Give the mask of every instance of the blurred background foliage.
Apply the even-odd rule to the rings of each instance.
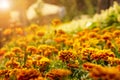
[[[69,21],[73,19],[78,19],[82,16],[81,15],[93,16],[92,15],[96,13],[100,13],[102,9],[103,10],[107,9],[111,6],[112,6],[114,1],[118,2],[119,4],[120,2],[120,0],[45,0],[43,1],[51,4],[54,4],[60,6],[64,6],[66,10],[66,14],[63,18],[62,20],[65,21]]]
[[[63,20],[65,21],[69,21],[75,18],[79,18],[81,14],[82,15],[87,15],[85,14],[92,16],[95,12],[96,14],[97,8],[98,10],[97,4],[98,0],[49,0],[51,1],[47,0],[44,0],[45,2],[57,5],[62,6],[64,6],[66,10],[66,16],[64,16]]]
[[[7,10],[3,12],[2,12],[0,8],[0,37],[3,38],[3,39],[0,40],[0,46],[1,46],[8,40],[9,42],[9,39],[3,40],[5,38],[2,37],[5,37],[1,34],[5,31],[3,30],[9,28],[14,29],[16,27],[22,27],[28,26],[33,23],[40,25],[40,26],[44,24],[45,25],[52,24],[52,20],[56,18],[58,18],[58,23],[59,21],[59,20],[63,22],[68,22],[73,20],[74,21],[74,23],[76,24],[71,24],[72,28],[75,28],[74,30],[76,31],[76,28],[79,30],[77,27],[81,24],[81,27],[86,27],[83,25],[86,25],[88,20],[89,20],[88,17],[91,17],[95,15],[93,14],[100,13],[101,13],[101,9],[102,10],[108,9],[111,5],[112,6],[114,1],[120,3],[120,0],[16,0],[6,0],[12,2],[12,10]],[[111,15],[115,15],[115,19],[114,21],[114,16],[111,16],[110,19],[108,15],[104,21],[104,19],[102,20],[100,15],[98,15],[100,19],[99,20],[101,21],[98,21],[98,17],[96,18],[98,22],[105,26],[106,28],[106,23],[110,23],[110,25],[114,22],[116,21],[116,14],[111,13],[113,14]],[[37,16],[35,16],[33,20],[29,20],[26,13],[30,8],[31,6],[35,6],[35,8],[31,11],[30,9],[30,18],[32,13],[32,11],[36,12]],[[53,9],[53,5],[55,7],[56,5],[57,9],[59,9],[63,7],[65,8],[65,10],[55,13],[51,11],[56,11],[54,10]],[[17,16],[15,15],[13,15],[13,21],[10,21],[10,12],[17,12]],[[44,5],[48,5],[50,6],[44,9],[46,9],[44,13],[43,11],[43,14],[47,14],[47,15],[42,16],[44,15],[41,14],[42,12],[41,8],[42,9]],[[92,24],[92,28],[95,25],[96,27],[96,24],[92,23],[94,24],[88,22],[88,24]],[[49,16],[46,12],[46,11],[54,14],[50,15]],[[87,21],[84,21],[84,24],[82,19],[81,18],[85,19],[86,17]],[[79,22],[75,21],[76,19],[78,20],[82,20],[82,21]],[[67,32],[70,27],[71,30],[70,25],[68,25]],[[63,14],[62,17],[58,14]],[[10,38],[8,37],[6,36],[6,38]],[[62,26],[64,27],[63,24]],[[107,26],[109,26],[108,24]]]

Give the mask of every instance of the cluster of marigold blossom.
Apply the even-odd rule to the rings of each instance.
[[[120,76],[119,78],[120,72],[120,65],[119,65],[115,67],[107,67],[95,64],[91,63],[84,63],[83,66],[83,68],[89,72],[89,76],[93,78],[95,80],[100,80],[98,79],[105,80],[120,80]]]
[[[39,26],[33,25],[29,27],[26,32],[31,35],[25,35],[19,39],[15,38],[16,40],[11,41],[10,43],[1,49],[0,50],[0,57],[2,57],[2,60],[0,66],[3,66],[1,70],[0,71],[0,79],[2,77],[9,80],[12,76],[13,77],[17,80],[48,80],[46,79],[55,80],[68,80],[67,77],[68,76],[72,78],[71,76],[76,74],[73,72],[78,72],[74,70],[76,70],[85,71],[85,75],[86,75],[86,71],[88,71],[88,73],[92,79],[97,80],[101,79],[104,80],[120,80],[119,76],[120,74],[120,61],[119,57],[120,53],[120,30],[112,28],[110,29],[105,29],[101,30],[100,28],[88,29],[83,30],[79,32],[70,34],[62,30],[53,30],[55,31],[48,34],[45,34],[48,32],[41,31],[39,27],[41,26]],[[4,33],[4,35],[12,34],[10,33],[13,31],[8,30],[7,29]],[[57,63],[57,61],[63,64],[59,65],[61,68],[56,67]],[[59,22],[55,21],[55,25],[59,24]],[[19,29],[15,29],[20,32],[22,30],[18,28]],[[105,66],[104,67],[99,65],[98,64],[98,63]],[[81,65],[83,65],[83,68],[81,68]],[[84,63],[86,62],[91,62],[89,63]],[[107,66],[112,66],[110,67],[105,67]],[[52,36],[47,36],[50,35]],[[92,64],[95,63],[97,64]]]

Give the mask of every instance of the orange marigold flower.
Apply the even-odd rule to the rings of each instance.
[[[113,37],[115,37],[120,36],[120,30],[116,30],[112,33]]]
[[[19,47],[14,47],[12,50],[12,52],[16,53],[20,53],[23,52],[21,48]]]
[[[59,19],[53,19],[52,21],[52,25],[56,26],[61,24],[61,20]]]
[[[44,67],[50,63],[50,60],[48,58],[44,57],[42,57],[37,63],[38,66]]]
[[[20,71],[19,69],[19,74],[17,76],[17,80],[28,80],[35,79],[39,77],[42,77],[41,73],[38,71],[34,69],[21,69]]]
[[[64,50],[59,52],[59,56],[60,60],[62,60],[64,62],[70,62],[71,60],[75,60],[76,56],[74,55],[72,51],[68,50]]]
[[[27,60],[25,65],[27,68],[31,68],[33,63],[33,61],[31,60]]]
[[[54,53],[58,53],[58,49],[53,46],[47,45],[41,45],[37,48],[39,49],[39,53],[44,56],[49,57],[50,57],[50,55]]]
[[[93,53],[90,57],[92,58],[90,59],[97,60],[103,60],[107,61],[108,59],[108,57],[115,57],[115,55],[112,51],[108,50],[98,50],[94,55]]]
[[[91,32],[89,33],[88,34],[89,38],[97,38],[98,36],[99,35],[95,32]]]
[[[38,33],[37,31],[37,36],[41,37],[44,36],[45,32],[39,31]]]
[[[64,43],[69,46],[72,46],[73,44],[73,40],[66,40]]]
[[[60,29],[60,30],[55,31],[55,35],[58,36],[65,34],[66,34],[66,32]]]
[[[93,32],[97,32],[101,30],[100,29],[99,27],[96,28],[95,29],[94,27]]]
[[[91,56],[93,54],[95,54],[98,50],[99,49],[91,48],[83,48],[81,52],[79,53],[81,56],[83,61],[84,60],[88,60],[92,57],[88,57]]]
[[[7,36],[12,34],[12,30],[8,28],[9,29],[5,29],[3,32],[3,35]]]
[[[0,70],[0,76],[2,76],[6,75],[9,71],[10,70]]]
[[[20,68],[20,63],[18,62],[13,58],[11,58],[10,61],[9,60],[6,64],[6,67],[15,68]]]
[[[0,48],[0,56],[2,56],[6,53],[6,49],[2,48],[1,50]]]
[[[53,40],[55,40],[55,42],[60,43],[65,41],[66,39],[67,38],[57,37]]]
[[[9,52],[5,54],[4,57],[7,58],[12,59],[10,58],[15,57],[15,53],[11,52]]]
[[[28,46],[26,50],[26,52],[28,52],[34,54],[38,53],[38,49],[34,46]]]
[[[55,79],[59,80],[63,80],[64,77],[66,77],[72,73],[70,70],[64,69],[53,69],[47,73],[46,76],[47,77],[51,80],[55,80]]]
[[[25,34],[24,33],[23,29],[19,27],[20,28],[16,28],[15,30],[17,34],[21,35]]]
[[[112,34],[106,32],[106,33],[102,35],[102,39],[106,40],[105,41],[113,39],[112,38]]]
[[[92,79],[97,80],[101,79],[102,80],[120,80],[120,76],[119,78],[120,72],[120,67],[119,66],[113,67],[106,67],[104,66],[103,68],[103,66],[91,63],[84,63],[83,66],[84,69],[88,71],[89,71],[89,75]]]

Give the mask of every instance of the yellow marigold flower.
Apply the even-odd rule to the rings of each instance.
[[[48,62],[49,64],[50,60],[48,58],[44,57],[43,56],[40,60],[40,62]]]
[[[43,57],[38,61],[37,65],[43,67],[44,67],[50,63],[50,60],[48,58],[44,57]]]
[[[90,46],[90,44],[86,42],[87,43],[83,43],[82,42],[81,47],[85,48],[89,48]]]
[[[13,57],[15,57],[15,53],[11,52],[7,52],[4,56],[5,58],[9,58],[9,59]]]
[[[96,28],[95,29],[94,27],[93,32],[97,32],[101,30],[100,29],[99,27]]]
[[[108,63],[111,65],[120,65],[120,59],[118,58],[112,57],[108,57]]]
[[[68,76],[69,75],[73,73],[69,70],[65,69],[53,69],[47,73],[46,76],[47,77],[51,80],[56,80],[54,79],[63,80],[63,78]]]
[[[35,60],[41,60],[39,59],[43,58],[43,56],[38,54],[32,54],[31,57],[32,58],[28,60],[32,60],[33,57]]]
[[[116,30],[112,33],[113,37],[119,37],[120,35],[120,30]]]
[[[25,65],[27,68],[31,68],[33,63],[33,61],[31,60],[27,60]]]
[[[15,30],[17,34],[21,35],[25,34],[24,33],[23,29],[19,27],[20,28],[16,28]]]
[[[80,38],[80,42],[84,42],[88,40],[88,37],[85,35]]]
[[[73,40],[65,40],[65,42],[64,43],[68,46],[72,46],[73,44]]]
[[[120,40],[120,36],[119,38],[115,38],[115,43],[117,47],[120,48]],[[120,52],[120,49],[119,48],[119,52]]]
[[[111,33],[107,33],[106,31],[106,33],[102,35],[102,39],[106,40],[105,41],[113,39],[112,38],[112,34]]]
[[[99,42],[99,40],[95,38],[92,38],[88,40],[88,44],[93,45],[91,46],[96,46]],[[86,43],[87,43],[87,42],[86,41]]]
[[[39,53],[44,56],[49,57],[50,57],[50,55],[54,53],[58,53],[58,49],[53,46],[47,45],[41,45],[37,48],[39,49]]]

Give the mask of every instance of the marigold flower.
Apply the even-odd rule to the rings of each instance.
[[[28,46],[26,50],[26,52],[28,52],[34,54],[38,53],[38,49],[34,46]]]
[[[118,58],[112,57],[108,57],[108,63],[111,65],[120,65],[120,59]]]
[[[2,56],[6,53],[6,49],[2,48],[1,50],[0,48],[0,56]]]
[[[20,53],[23,52],[21,48],[19,47],[14,47],[12,50],[12,52],[16,53]]]
[[[97,38],[98,36],[99,35],[95,32],[91,32],[88,34],[89,38]]]
[[[31,68],[33,63],[33,61],[31,60],[27,60],[25,65],[27,68]]]
[[[5,58],[12,59],[10,58],[15,57],[15,53],[11,52],[7,52],[4,56]]]
[[[53,19],[52,21],[52,25],[56,26],[61,24],[61,20],[59,19]]]
[[[85,35],[80,38],[80,42],[84,42],[88,40],[88,37]]]
[[[16,28],[15,30],[17,34],[22,35],[24,34],[23,29],[19,27],[20,28]]]
[[[104,41],[111,40],[112,39],[112,35],[110,33],[106,33],[102,35],[102,39],[106,40]]]
[[[72,51],[68,50],[62,50],[64,51],[60,51],[59,54],[59,59],[63,61],[64,62],[70,62],[71,60],[75,60],[76,56],[74,55]]]
[[[40,54],[46,57],[50,57],[50,55],[52,55],[54,53],[58,53],[58,49],[53,46],[47,45],[40,45],[38,48]]]
[[[6,67],[15,68],[20,68],[20,63],[14,60],[16,59],[12,58],[11,59],[11,60],[6,63]]]
[[[6,75],[9,71],[10,70],[0,70],[0,76]]]
[[[73,40],[65,40],[65,42],[64,43],[68,46],[72,46],[73,42]]]
[[[60,29],[60,30],[55,31],[55,35],[58,36],[65,34],[66,34],[65,31],[64,31]]]
[[[116,30],[112,33],[113,37],[116,37],[120,35],[120,30]]]
[[[47,66],[50,62],[50,60],[48,58],[44,57],[42,57],[37,63],[37,65],[43,67]]]
[[[39,31],[38,33],[37,31],[37,36],[41,37],[44,36],[45,32]]]
[[[54,79],[61,80],[65,77],[71,74],[72,72],[70,70],[64,69],[53,69],[47,73],[46,76],[47,77],[51,80],[56,80]]]
[[[39,26],[35,24],[31,24],[29,27],[29,29],[32,31],[36,31],[34,30],[38,29]]]
[[[12,34],[12,30],[9,28],[7,30],[6,28],[3,32],[3,35],[7,36]]]
[[[41,76],[42,77],[41,73],[38,71],[34,69],[21,69],[23,70],[19,70],[19,74],[17,76],[17,80],[26,80],[35,79]]]
[[[96,64],[90,63],[84,63],[83,66],[84,69],[88,71],[89,71],[89,76],[95,80],[100,80],[98,79],[107,80],[120,80],[120,76],[119,78],[120,72],[118,71],[120,71],[119,67],[120,68],[119,66],[115,67],[104,67]]]
[[[81,52],[79,53],[81,56],[83,60],[88,60],[92,57],[90,57],[91,55],[96,53],[98,50],[99,49],[89,48],[83,48]]]
[[[90,55],[91,59],[96,60],[103,60],[107,61],[108,59],[108,57],[115,57],[115,55],[112,51],[108,50],[98,50],[96,53],[92,54],[91,53],[91,57]]]
[[[66,39],[67,38],[57,37],[53,39],[56,41],[54,42],[60,43],[65,41]]]
[[[93,32],[97,32],[101,30],[99,29],[101,28],[97,27],[93,29]]]

